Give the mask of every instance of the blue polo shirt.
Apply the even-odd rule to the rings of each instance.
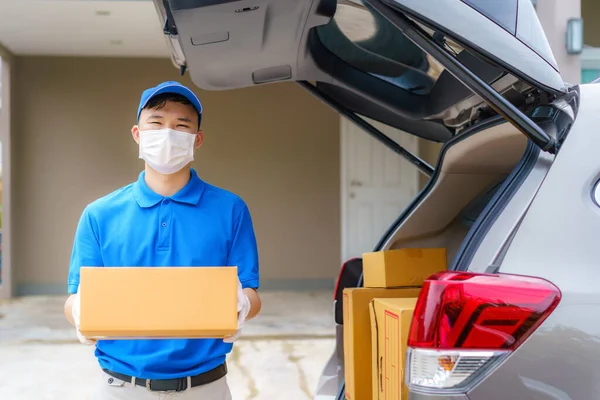
[[[190,179],[186,186],[173,196],[164,197],[152,191],[145,182],[145,172],[141,173],[137,181],[88,205],[83,212],[76,231],[68,279],[68,293],[77,293],[80,280],[80,266],[237,266],[239,278],[244,288],[259,288],[258,251],[251,216],[245,203],[238,196],[203,182],[192,169]],[[97,343],[95,353],[102,368],[145,379],[166,379],[197,375],[212,369],[223,363],[233,346],[218,339],[138,339],[132,340],[102,340]],[[105,291],[110,297],[110,287]]]

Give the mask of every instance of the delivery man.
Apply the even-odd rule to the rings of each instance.
[[[75,235],[68,279],[68,290],[71,295],[65,304],[65,316],[75,327],[80,341],[85,344],[95,344],[95,354],[102,369],[101,380],[95,393],[96,399],[157,399],[176,391],[179,399],[225,400],[232,398],[226,380],[226,355],[231,351],[245,321],[257,315],[262,305],[257,292],[259,277],[257,246],[250,213],[244,201],[238,196],[204,182],[190,166],[196,150],[203,144],[203,133],[200,127],[203,109],[199,100],[190,89],[176,82],[168,81],[143,92],[137,113],[138,124],[132,127],[132,137],[139,145],[139,157],[145,161],[145,170],[141,172],[137,181],[89,204],[82,213]],[[89,340],[79,333],[79,272],[81,267],[110,266],[238,266],[238,333],[224,339]],[[110,288],[106,288],[106,295],[110,297]]]

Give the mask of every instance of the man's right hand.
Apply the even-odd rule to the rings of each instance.
[[[78,293],[70,297],[65,306],[66,308],[70,299],[71,310],[71,314],[76,330],[77,336],[79,340],[82,344],[89,345],[95,345],[97,341],[94,339],[89,339],[82,335],[79,329],[80,323],[80,297]]]

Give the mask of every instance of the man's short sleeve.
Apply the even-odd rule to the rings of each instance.
[[[78,224],[75,235],[68,278],[68,293],[73,294],[77,293],[80,281],[80,268],[83,266],[88,267],[103,266],[103,264],[97,231],[97,224],[87,208],[83,212]]]
[[[238,275],[243,288],[252,288],[257,289],[259,286],[259,267],[257,243],[250,213],[246,205],[244,203],[234,223],[233,237],[229,252],[227,266],[238,266]]]

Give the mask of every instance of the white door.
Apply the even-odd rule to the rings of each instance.
[[[345,118],[341,118],[341,143],[342,241],[342,261],[355,257],[360,257],[363,253],[372,251],[381,237],[416,195],[418,190],[419,173],[416,167]],[[416,137],[374,121],[366,120],[408,150],[416,154],[418,150],[418,142]]]

